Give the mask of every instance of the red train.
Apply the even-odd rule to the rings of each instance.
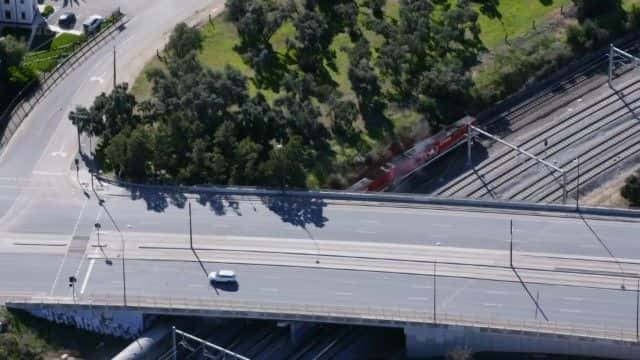
[[[476,125],[476,119],[470,116],[466,116],[434,135],[430,137],[418,142],[410,149],[393,157],[386,165],[381,168],[373,178],[363,178],[351,187],[351,190],[378,191],[385,191],[396,182],[401,180],[409,174],[430,160],[462,141],[466,138],[468,125]]]

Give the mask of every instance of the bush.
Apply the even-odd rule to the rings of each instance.
[[[46,18],[47,18],[56,11],[55,10],[52,5],[46,5],[42,13],[42,16]]]
[[[575,53],[581,53],[589,50],[593,50],[605,45],[610,36],[609,31],[600,27],[595,22],[588,20],[581,24],[571,25],[567,30],[566,41]]]
[[[630,9],[628,16],[628,27],[630,31],[640,30],[640,6],[636,4],[633,4]]]
[[[622,8],[621,0],[573,0],[578,10],[578,16],[581,20],[598,17],[604,14],[610,13],[615,11],[620,12]]]
[[[503,99],[522,88],[527,84],[536,80],[554,71],[573,57],[571,51],[565,43],[549,36],[542,36],[518,44],[511,47],[504,47],[496,50],[494,58],[483,65],[478,71],[474,80],[475,86],[472,92],[477,103],[482,106],[490,104]]]
[[[621,192],[622,197],[629,201],[632,206],[640,206],[640,170],[637,170],[636,173],[628,177],[625,181],[625,185],[621,189],[620,194]]]

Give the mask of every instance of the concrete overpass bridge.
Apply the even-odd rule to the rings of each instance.
[[[294,332],[306,321],[324,321],[404,327],[412,354],[428,354],[458,345],[467,345],[474,350],[521,351],[529,350],[626,358],[640,358],[637,341],[640,214],[636,212],[515,203],[427,198],[421,196],[299,192],[253,189],[162,188],[97,182],[93,190],[87,169],[72,166],[77,147],[76,131],[65,116],[77,104],[89,104],[97,93],[109,90],[109,82],[93,81],[111,75],[111,44],[118,48],[118,79],[131,82],[144,63],[165,40],[165,35],[178,20],[206,15],[223,1],[185,0],[178,5],[168,0],[148,1],[116,1],[130,18],[126,29],[61,81],[31,114],[0,155],[0,300],[55,320],[72,322],[81,327],[133,336],[156,314],[198,314],[210,316],[269,318],[290,321]],[[207,282],[206,272],[229,267],[238,273],[238,288],[214,288]],[[189,239],[188,202],[192,204],[193,244]],[[77,279],[69,288],[69,277]]]

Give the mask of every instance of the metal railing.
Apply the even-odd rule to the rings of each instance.
[[[495,330],[554,335],[559,336],[570,336],[638,343],[637,333],[632,330],[584,324],[572,324],[549,321],[511,320],[443,313],[437,312],[437,322],[434,322],[434,314],[429,310],[422,311],[404,308],[360,306],[325,305],[239,300],[225,300],[214,298],[163,298],[136,296],[128,296],[126,309],[154,313],[213,316],[237,318],[269,319],[274,320],[289,320],[403,327],[429,324],[441,326],[459,326],[491,329]],[[98,295],[74,300],[68,297],[16,297],[7,302],[7,306],[23,304],[73,306],[83,308],[101,307],[123,309],[122,297],[118,295]]]
[[[42,75],[35,90],[33,90],[33,83],[26,86],[14,99],[0,116],[0,131],[2,135],[0,139],[0,151],[5,147],[23,122],[29,115],[44,96],[62,79],[63,79],[72,68],[86,59],[86,55],[100,45],[113,34],[124,26],[128,20],[123,14],[119,14],[120,18],[116,21],[105,27],[91,37],[57,65],[52,71]]]
[[[245,360],[250,360],[250,359],[205,340],[192,335],[183,331],[177,329],[174,325],[172,328],[172,348],[157,359],[160,360],[178,360],[179,348],[185,349],[190,352],[189,358],[194,355],[199,354],[198,358],[209,359],[222,359]]]

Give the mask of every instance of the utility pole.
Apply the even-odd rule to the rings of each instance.
[[[513,268],[513,221],[511,218],[510,223],[510,267]]]
[[[100,247],[100,234],[101,224],[98,222],[97,221],[94,225],[94,226],[96,230],[97,237],[98,243],[98,247]]]
[[[189,233],[190,243],[190,247],[193,251],[193,246],[192,227],[192,219],[191,204],[189,199],[188,204],[189,223]]]
[[[576,158],[577,164],[577,179],[576,198],[576,210],[579,210],[579,206],[580,186],[580,158],[578,157]]]
[[[614,61],[613,63],[614,52],[614,48],[613,44],[610,44],[609,53],[609,58],[608,77],[608,84],[611,89],[613,89],[612,80],[613,73],[613,69]]]
[[[470,126],[467,126],[467,165],[471,166],[472,162],[472,158],[471,160],[472,152],[472,141],[473,137],[472,130]]]
[[[436,290],[436,271],[437,261],[434,261],[433,268],[433,321],[435,325],[437,323],[436,310],[437,293]]]
[[[114,45],[113,50],[113,84],[114,90],[116,87],[116,48]]]
[[[636,286],[636,341],[640,340],[640,338],[638,332],[640,325],[640,313],[639,315],[640,309],[640,279],[638,279],[638,282]]]

